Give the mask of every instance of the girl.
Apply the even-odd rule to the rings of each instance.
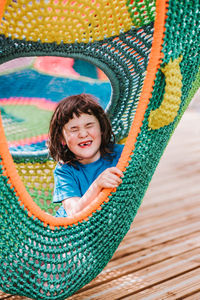
[[[50,123],[48,147],[52,158],[58,162],[54,172],[54,189],[53,202],[62,202],[63,206],[60,207],[56,214],[56,217],[65,217],[74,215],[82,210],[91,203],[91,202],[99,193],[104,188],[116,188],[122,181],[123,173],[116,167],[115,167],[122,152],[123,146],[114,144],[114,135],[109,121],[102,107],[97,103],[92,95],[86,94],[81,94],[68,97],[62,100],[58,105],[53,115]]]

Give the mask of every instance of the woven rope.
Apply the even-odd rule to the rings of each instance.
[[[80,1],[35,1],[29,2],[22,0],[15,1],[9,0],[6,4],[4,17],[0,33],[5,34],[6,37],[9,37],[34,41],[48,42],[67,43],[82,42],[86,43],[99,40],[110,37],[124,31],[128,31],[131,27],[144,25],[153,21],[155,14],[155,2],[137,1],[133,4],[132,1],[127,1],[127,5],[124,0],[108,0],[88,1],[84,0]]]
[[[125,147],[118,165],[124,172],[123,183],[108,198],[105,190],[98,198],[98,204],[71,220],[56,219],[44,213],[34,203],[22,184],[11,159],[2,130],[0,132],[0,227],[0,288],[5,292],[23,295],[36,299],[65,299],[94,278],[105,267],[129,228],[140,205],[151,178],[163,152],[176,126],[199,84],[200,57],[199,53],[200,37],[199,29],[200,15],[200,7],[199,0],[170,0],[168,5],[162,0],[157,0],[155,24],[150,23],[155,7],[152,1],[126,1],[113,2],[112,16],[118,17],[122,5],[129,20],[117,24],[113,35],[104,37],[100,40],[95,36],[97,28],[91,22],[90,35],[85,38],[81,30],[80,43],[70,44],[53,40],[54,43],[38,42],[38,35],[29,39],[20,40],[20,30],[16,40],[13,32],[5,36],[5,27],[12,21],[13,7],[19,8],[22,1],[7,1],[12,8],[6,7],[3,15],[0,58],[3,62],[19,56],[46,55],[56,55],[83,58],[102,68],[110,79],[113,89],[112,102],[108,110],[117,138],[125,137],[129,133]],[[36,199],[40,193],[42,200],[46,191],[40,181],[40,172],[36,170],[43,170],[54,168],[48,160],[42,158],[40,162],[21,157],[16,162],[19,172],[27,174],[27,187],[31,180],[30,172],[34,173],[39,190],[33,184],[28,187],[30,193],[36,193]],[[152,112],[156,112],[160,118],[155,130],[150,121]],[[41,1],[31,1],[30,9],[37,4],[36,8],[40,7]],[[49,7],[53,7],[60,1],[49,1]],[[172,106],[167,96],[174,93]],[[171,106],[173,113],[166,117]],[[178,78],[178,84],[174,85],[174,78]],[[30,164],[30,171],[24,164]],[[50,186],[47,197],[49,202]],[[75,4],[82,2],[74,0]],[[170,68],[169,72],[162,71]],[[90,1],[95,4],[100,2]],[[137,24],[135,18],[139,19]],[[173,67],[169,67],[172,62]]]

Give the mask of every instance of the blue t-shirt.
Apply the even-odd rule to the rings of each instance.
[[[113,153],[108,155],[106,158],[100,157],[97,161],[87,164],[83,164],[76,162],[77,169],[73,166],[66,163],[62,164],[63,163],[58,163],[54,171],[54,190],[53,201],[54,203],[61,202],[67,198],[76,197],[82,197],[96,178],[106,169],[117,165],[119,159],[124,146],[116,144],[113,149]],[[55,217],[68,217],[62,205],[57,212]]]

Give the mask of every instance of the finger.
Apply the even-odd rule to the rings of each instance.
[[[108,169],[106,170],[108,170],[112,173],[113,173],[121,177],[124,177],[124,175],[122,171],[116,167],[112,167]]]
[[[114,184],[112,185],[118,186],[122,181],[122,179],[115,175],[111,174],[113,176],[107,177],[109,178],[104,178],[104,184],[109,183],[110,184]]]
[[[102,178],[105,182],[107,181],[110,182],[108,181],[113,181],[119,184],[120,183],[122,182],[122,179],[117,175],[113,173],[107,173],[109,174],[104,174],[102,177]]]
[[[117,188],[118,186],[118,184],[111,183],[107,183],[102,187],[105,188]]]

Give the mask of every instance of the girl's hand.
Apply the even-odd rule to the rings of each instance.
[[[102,189],[103,188],[116,188],[122,181],[123,180],[119,177],[124,177],[123,172],[116,167],[111,167],[102,172],[97,178],[91,185],[87,191],[81,198],[77,197],[75,197],[69,198],[63,201],[62,202],[63,205],[68,215],[68,216],[72,216],[77,213],[84,209],[84,208],[90,204]]]
[[[116,167],[111,167],[102,172],[95,181],[95,185],[97,185],[99,189],[106,188],[116,188],[121,182],[122,184],[122,179],[119,177],[124,177],[123,172]]]

